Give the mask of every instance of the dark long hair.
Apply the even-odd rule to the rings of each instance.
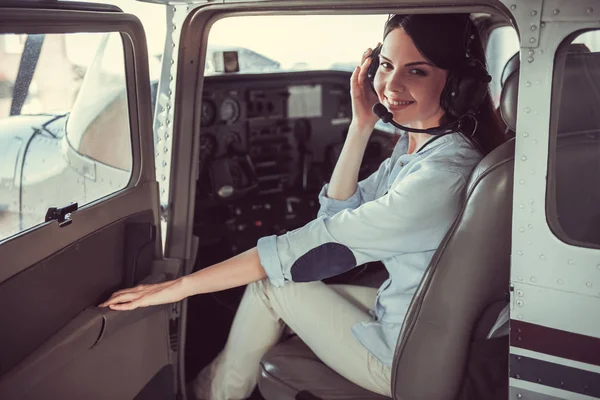
[[[437,67],[448,71],[449,76],[453,71],[459,71],[464,65],[466,52],[484,66],[487,66],[485,54],[479,33],[470,18],[469,14],[412,14],[410,15],[394,15],[387,22],[384,29],[384,39],[393,29],[402,28],[412,40],[420,53]],[[471,138],[485,155],[505,141],[502,123],[495,111],[489,90],[484,100],[477,111],[477,126],[471,120],[461,125],[461,132],[468,136],[475,130]],[[440,122],[441,125],[451,122],[455,119],[446,111]],[[467,36],[474,36],[467,50]]]

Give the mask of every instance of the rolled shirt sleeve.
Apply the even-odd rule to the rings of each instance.
[[[325,183],[318,196],[320,207],[317,217],[321,217],[332,216],[345,209],[354,209],[367,202],[375,199],[377,190],[381,182],[387,174],[391,164],[391,159],[389,158],[382,162],[377,170],[367,178],[359,182],[357,186],[357,190],[347,200],[339,200],[328,198],[327,193],[329,185]]]
[[[367,262],[383,260],[403,253],[430,251],[436,248],[459,212],[467,180],[461,172],[450,169],[442,163],[424,162],[420,168],[393,184],[385,195],[377,199],[365,202],[355,208],[346,208],[332,215],[322,215],[304,226],[280,236],[271,236],[260,239],[257,246],[261,262],[271,282],[278,287],[286,281],[305,282],[319,280],[342,273]]]

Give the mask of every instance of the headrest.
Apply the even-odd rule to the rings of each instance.
[[[555,74],[559,73],[563,76],[562,83],[558,88],[564,88],[561,98],[560,114],[567,118],[560,118],[559,132],[572,131],[576,128],[567,125],[572,124],[586,124],[585,118],[589,118],[590,114],[595,115],[594,101],[596,105],[600,99],[595,82],[600,82],[600,53],[593,53],[583,44],[577,43],[568,45],[558,53],[555,65]],[[519,80],[519,69],[518,54],[516,54],[507,63],[502,75],[503,85],[500,100],[500,113],[505,123],[512,131],[516,131],[517,103]],[[581,107],[583,98],[590,107]],[[553,89],[553,98],[555,93],[561,93]]]
[[[516,69],[509,74],[506,79],[502,88],[500,99],[500,110],[501,116],[504,122],[511,131],[516,131],[517,102],[519,79],[519,69]]]
[[[503,87],[509,75],[520,68],[520,56],[519,58],[520,53],[516,52],[506,63],[503,69],[501,74],[500,83],[501,87]]]

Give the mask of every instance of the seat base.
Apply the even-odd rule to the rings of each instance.
[[[387,400],[391,398],[373,393],[354,384],[335,372],[322,362],[298,337],[294,337],[279,344],[269,351],[261,361],[261,376],[259,380],[259,389],[264,398],[268,400],[326,399],[331,400]]]

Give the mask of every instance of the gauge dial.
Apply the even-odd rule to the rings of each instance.
[[[242,147],[242,141],[239,134],[235,132],[229,132],[224,136],[223,141],[224,145],[225,143],[225,148],[230,152],[243,152],[244,149]]]
[[[220,118],[223,122],[228,123],[234,123],[239,118],[240,114],[240,107],[239,103],[235,100],[230,98],[226,98],[221,105],[220,110]]]
[[[211,125],[215,121],[216,115],[216,106],[212,101],[208,100],[203,100],[201,107],[201,126],[205,127]]]
[[[200,158],[207,159],[213,157],[216,152],[217,144],[215,137],[209,133],[205,133],[200,135],[200,139],[199,143],[200,147]]]

